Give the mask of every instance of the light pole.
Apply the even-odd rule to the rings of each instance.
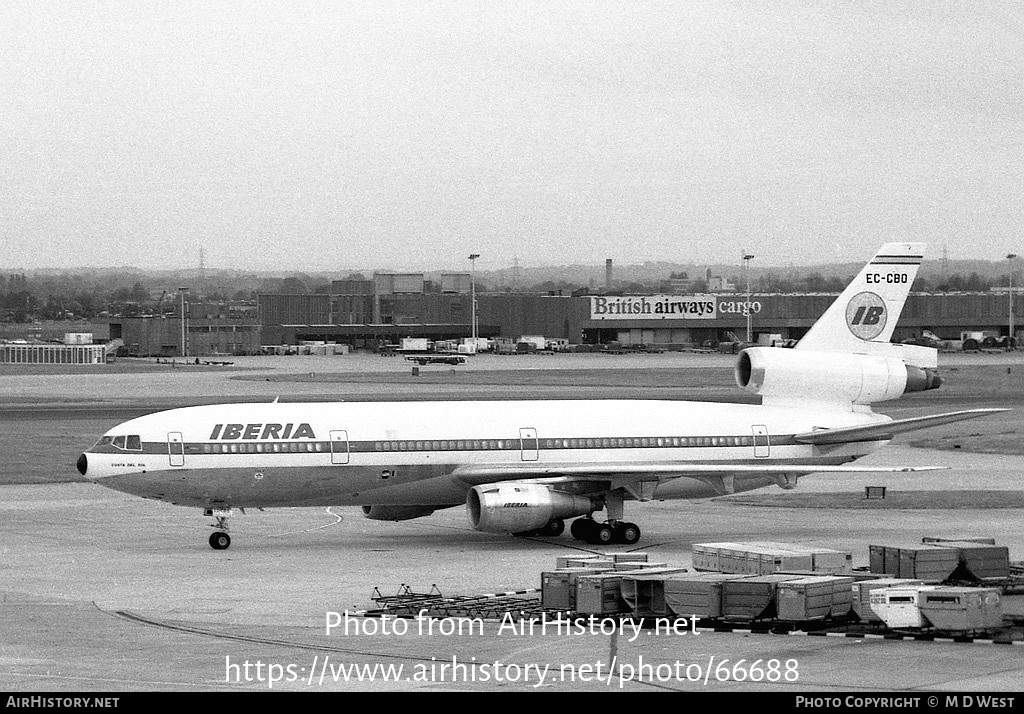
[[[1006,256],[1009,264],[1009,292],[1008,326],[1009,328],[1007,345],[1009,349],[1014,349],[1014,314],[1013,310],[1014,304],[1013,279],[1013,273],[1014,261],[1018,255],[1011,253]]]
[[[470,254],[469,259],[471,263],[471,323],[472,345],[472,353],[475,353],[477,349],[477,326],[475,288],[475,260],[481,256],[478,254]]]
[[[183,358],[187,358],[188,354],[187,335],[187,329],[186,324],[187,320],[186,311],[186,296],[188,292],[188,287],[179,287],[179,291],[181,307],[181,351]]]
[[[743,259],[744,263],[744,271],[746,275],[746,301],[745,305],[746,323],[746,343],[752,343],[752,328],[750,275],[750,270],[749,263],[755,256],[744,251]]]

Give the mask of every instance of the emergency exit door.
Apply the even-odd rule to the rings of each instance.
[[[538,443],[537,432],[535,428],[520,428],[521,452],[521,459],[524,461],[537,461],[539,457],[539,447]]]
[[[768,458],[770,455],[770,439],[767,427],[764,425],[753,425],[752,428],[754,443],[754,454],[755,458]]]
[[[184,466],[184,444],[181,432],[170,432],[167,436],[169,463],[170,466]]]
[[[331,456],[332,464],[348,464],[350,451],[347,431],[343,430],[335,430],[330,431],[331,447]]]

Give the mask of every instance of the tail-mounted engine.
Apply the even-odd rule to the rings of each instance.
[[[790,400],[806,400],[868,404],[894,399],[905,393],[937,388],[941,383],[937,370],[909,365],[895,357],[808,351],[786,350],[764,347],[754,347],[741,351],[735,369],[736,383],[746,391],[766,397]]]
[[[545,485],[522,482],[504,482],[479,486],[470,489],[467,499],[467,510],[471,524],[477,530],[496,533],[515,533],[543,528],[553,519],[567,518],[589,514],[599,507],[589,496],[581,496],[553,490]]]

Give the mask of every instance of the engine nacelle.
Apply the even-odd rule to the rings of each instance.
[[[416,506],[394,505],[367,505],[361,507],[366,518],[373,520],[398,521],[413,519],[430,515],[436,510],[437,506]]]
[[[541,528],[554,519],[585,515],[597,509],[591,498],[553,490],[545,485],[522,482],[505,482],[478,486],[470,489],[467,499],[467,510],[471,524],[477,530],[496,533],[516,533]]]
[[[901,359],[894,357],[778,349],[766,347],[754,347],[743,350],[740,354],[735,369],[736,383],[746,391],[767,397],[867,404],[894,399],[908,392],[937,388],[942,383],[935,370],[908,365]]]

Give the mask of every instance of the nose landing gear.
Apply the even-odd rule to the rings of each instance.
[[[216,550],[220,550],[227,549],[230,545],[230,536],[225,532],[218,531],[211,534],[209,541],[211,547]]]
[[[228,527],[227,520],[231,516],[233,511],[230,509],[204,509],[204,515],[215,517],[216,523],[211,526],[216,530],[210,535],[209,542],[212,549],[219,550],[227,549],[230,545],[231,539],[228,533]]]

